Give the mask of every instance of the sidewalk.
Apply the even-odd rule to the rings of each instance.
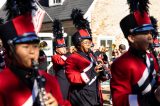
[[[104,101],[104,105],[102,106],[112,106],[109,102],[110,94],[110,90],[109,81],[107,81],[101,84],[102,90],[102,94]]]

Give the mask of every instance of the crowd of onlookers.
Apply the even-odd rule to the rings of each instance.
[[[91,49],[96,56],[102,54],[104,54],[102,56],[104,57],[102,57],[105,62],[105,63],[110,64],[113,62],[111,61],[115,61],[113,60],[120,56],[127,51],[126,45],[122,44],[116,45],[117,44],[112,44],[112,46],[110,47],[107,46],[93,47]],[[71,46],[67,48],[68,53],[72,53],[76,52],[76,48],[73,46]],[[108,56],[109,52],[111,52],[111,56]],[[109,49],[110,48],[112,49]],[[112,51],[109,51],[110,50]]]

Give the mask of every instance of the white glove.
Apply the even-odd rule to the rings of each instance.
[[[68,58],[66,56],[62,55],[61,57],[64,61]]]

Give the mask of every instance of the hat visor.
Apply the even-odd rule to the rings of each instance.
[[[23,36],[19,36],[13,39],[13,41],[15,44],[26,43],[39,43],[40,41],[39,37],[34,33],[29,33]]]
[[[81,40],[79,41],[85,40],[83,39],[88,39],[92,41],[92,37],[90,36],[84,36],[82,37],[81,35]]]
[[[81,36],[82,39],[92,39],[92,37],[90,36]]]
[[[66,47],[66,44],[59,44],[55,46],[58,48],[65,47]]]
[[[152,46],[155,47],[160,47],[160,43],[153,43]]]
[[[153,24],[145,24],[139,27],[137,27],[131,30],[132,35],[133,34],[137,34],[144,33],[145,32],[154,30],[154,29],[152,25]]]

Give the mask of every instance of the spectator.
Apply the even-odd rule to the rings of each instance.
[[[121,55],[126,52],[126,46],[124,44],[120,44],[119,46],[119,50],[121,54]]]
[[[111,61],[113,62],[114,60],[120,56],[120,53],[118,49],[114,49],[112,52],[112,57]]]
[[[107,64],[105,65],[109,66],[109,62],[108,57],[106,54],[106,48],[104,46],[100,46],[98,50],[95,52],[95,56],[97,57],[97,61],[98,59],[103,60],[103,64]]]
[[[41,41],[43,42],[40,42],[39,46],[40,46],[39,59],[38,58],[39,64],[39,69],[43,70],[47,72],[47,57],[44,51],[43,50],[46,46],[47,48],[47,43],[45,41]]]
[[[6,65],[5,60],[5,56],[6,56],[4,47],[3,46],[2,40],[0,38],[0,71],[4,69]]]

